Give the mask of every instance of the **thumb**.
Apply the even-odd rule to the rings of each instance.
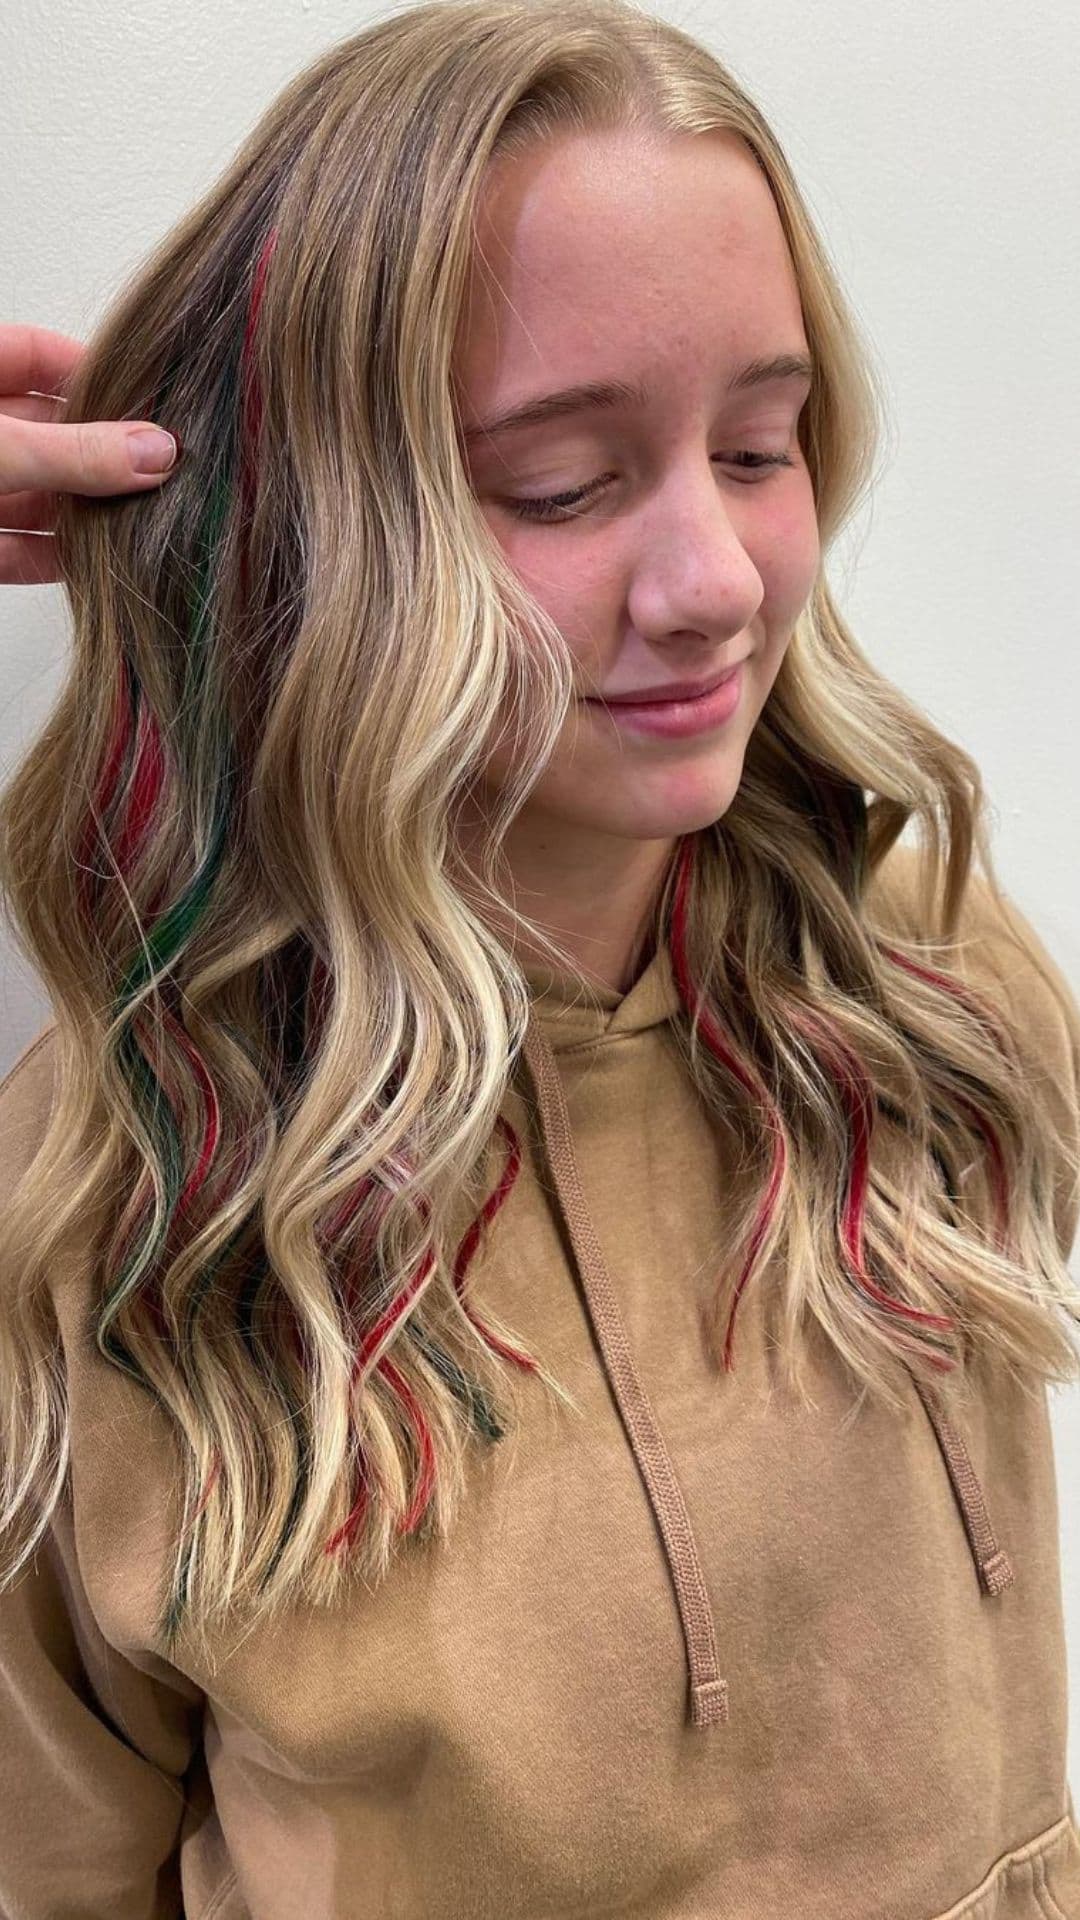
[[[65,423],[41,422],[0,415],[0,495],[29,489],[105,496],[147,489],[159,483],[177,462],[180,450],[177,436],[146,421]]]

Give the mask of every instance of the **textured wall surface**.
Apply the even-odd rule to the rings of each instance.
[[[887,468],[872,500],[833,558],[832,581],[859,642],[981,765],[989,792],[999,873],[1080,992],[1080,778],[1077,767],[1080,720],[1080,381],[1075,314],[1080,303],[1080,149],[1075,132],[1080,14],[1061,0],[1030,0],[1022,11],[988,0],[888,0],[871,10],[858,0],[807,7],[802,0],[703,0],[652,7],[711,46],[756,98],[781,139],[886,377],[889,405]],[[334,0],[136,0],[5,0],[0,18],[0,321],[33,321],[82,338],[147,251],[206,188],[280,86],[327,45],[396,10]],[[9,768],[52,704],[68,631],[59,587],[0,589],[0,768]],[[1071,1671],[1071,1779],[1080,1787],[1080,1395],[1053,1393]],[[41,989],[6,942],[0,945],[0,1072],[46,1017]]]

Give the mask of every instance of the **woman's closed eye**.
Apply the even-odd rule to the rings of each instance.
[[[566,493],[544,497],[507,499],[504,503],[515,515],[523,519],[540,520],[582,517],[572,509],[580,508],[583,503],[599,496],[610,476],[605,475],[583,487]],[[785,453],[766,453],[743,449],[727,457],[734,463],[755,472],[765,469],[794,466],[794,461]]]

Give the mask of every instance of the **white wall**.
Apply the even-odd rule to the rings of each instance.
[[[655,0],[654,8],[714,48],[757,99],[783,143],[889,381],[890,468],[832,570],[843,607],[865,649],[981,764],[992,804],[995,850],[1002,879],[1080,991],[1080,895],[1075,862],[1080,833],[1080,456],[1078,351],[1080,148],[1074,133],[1080,14],[1063,0],[1027,0],[1022,12],[991,0],[829,0],[827,7],[796,0]],[[4,0],[0,40],[0,320],[34,321],[83,338],[113,291],[216,174],[276,91],[318,51],[392,9],[324,0]],[[0,774],[11,765],[50,707],[63,665],[67,627],[59,587],[1,589]],[[1071,1778],[1080,1797],[1080,1396],[1052,1391],[1071,1673]],[[43,998],[9,949],[0,953],[0,1073],[44,1021]]]

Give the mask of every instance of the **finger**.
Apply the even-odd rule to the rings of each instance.
[[[172,468],[149,473],[138,473],[132,466],[140,437],[148,431],[154,439],[162,431],[149,422],[115,421],[63,424],[0,418],[0,494],[37,489],[103,496],[129,493],[156,486]],[[168,434],[163,443],[175,461],[176,441],[170,449]]]
[[[52,531],[55,525],[57,495],[38,489],[0,496],[0,531]]]
[[[52,534],[11,534],[0,532],[0,584],[30,585],[55,581],[60,578],[56,554],[56,544]]]
[[[11,324],[0,326],[0,394],[36,392],[52,393],[63,387],[85,349],[82,343],[67,335],[36,326]]]
[[[0,416],[43,422],[63,421],[63,409],[67,402],[60,396],[17,395],[4,395],[0,400]]]

